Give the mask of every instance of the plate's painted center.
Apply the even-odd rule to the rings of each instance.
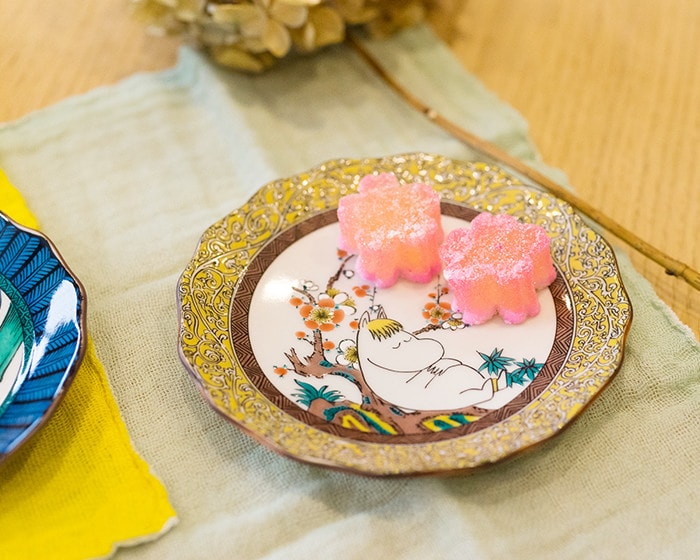
[[[480,326],[465,326],[451,308],[451,296],[441,276],[426,285],[402,281],[388,289],[376,289],[354,272],[354,258],[337,250],[338,224],[333,221],[298,238],[275,255],[258,280],[249,303],[248,334],[253,356],[268,383],[301,410],[338,427],[345,433],[409,436],[447,431],[477,422],[491,412],[501,410],[520,396],[538,378],[550,355],[557,332],[557,309],[550,289],[539,291],[540,314],[519,325],[507,325],[498,317]],[[469,224],[463,218],[443,216],[445,232]]]

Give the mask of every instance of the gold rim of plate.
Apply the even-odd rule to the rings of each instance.
[[[622,363],[625,339],[632,319],[632,308],[620,275],[615,256],[609,244],[577,215],[570,205],[490,164],[458,161],[435,155],[416,153],[377,158],[331,160],[293,177],[278,180],[261,187],[248,202],[207,229],[178,284],[179,312],[179,354],[210,406],[272,450],[300,461],[371,476],[441,474],[470,471],[504,460],[556,435],[584,410],[614,376]],[[392,171],[403,183],[426,182],[438,191],[444,201],[482,211],[513,214],[523,221],[543,226],[550,236],[553,259],[566,284],[573,314],[573,331],[565,359],[547,386],[529,403],[501,421],[474,432],[445,440],[395,444],[388,438],[362,442],[333,434],[305,423],[273,403],[251,380],[239,361],[231,334],[231,308],[248,266],[265,246],[284,232],[317,215],[335,209],[341,196],[354,192],[363,175]]]

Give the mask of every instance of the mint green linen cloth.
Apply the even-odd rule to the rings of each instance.
[[[89,328],[135,447],[166,485],[181,524],[157,541],[117,552],[118,559],[463,558],[700,558],[700,345],[633,268],[624,253],[618,252],[622,273],[635,309],[624,365],[612,383],[568,430],[533,451],[473,475],[444,479],[369,479],[302,464],[274,454],[239,431],[207,406],[178,358],[175,285],[205,228],[238,206],[267,181],[301,172],[327,159],[424,151],[470,160],[476,155],[406,106],[344,45],[314,57],[291,60],[260,77],[222,72],[190,48],[183,48],[174,70],[141,75],[66,101],[0,128],[0,163],[89,291]],[[420,27],[370,46],[392,73],[420,97],[467,128],[563,182],[562,173],[544,167],[528,139],[526,122],[467,73],[426,27]]]

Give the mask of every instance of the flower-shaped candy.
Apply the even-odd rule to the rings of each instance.
[[[470,228],[463,228],[450,232],[440,250],[444,276],[452,292],[454,308],[461,312],[466,324],[482,324],[498,313],[506,323],[517,324],[539,313],[540,307],[536,291],[549,285],[557,277],[550,253],[550,241],[545,230],[541,226],[520,223],[512,216],[504,214],[496,215],[482,213],[473,220]]]
[[[377,175],[367,175],[360,182],[357,193],[342,197],[339,202],[338,213],[340,228],[340,247],[358,256],[356,268],[358,273],[381,288],[391,287],[400,276],[415,282],[428,282],[440,271],[438,248],[443,239],[439,196],[429,185],[423,184],[400,185],[394,174],[385,173]]]

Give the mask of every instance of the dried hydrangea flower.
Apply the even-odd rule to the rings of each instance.
[[[362,25],[374,35],[384,36],[424,20],[426,0],[131,0],[133,15],[146,23],[150,31],[162,34],[178,34],[186,37],[209,52],[217,62],[223,65],[250,72],[260,72],[273,65],[276,59],[283,58],[293,49],[301,52],[310,53],[326,46],[342,42],[348,26]]]

